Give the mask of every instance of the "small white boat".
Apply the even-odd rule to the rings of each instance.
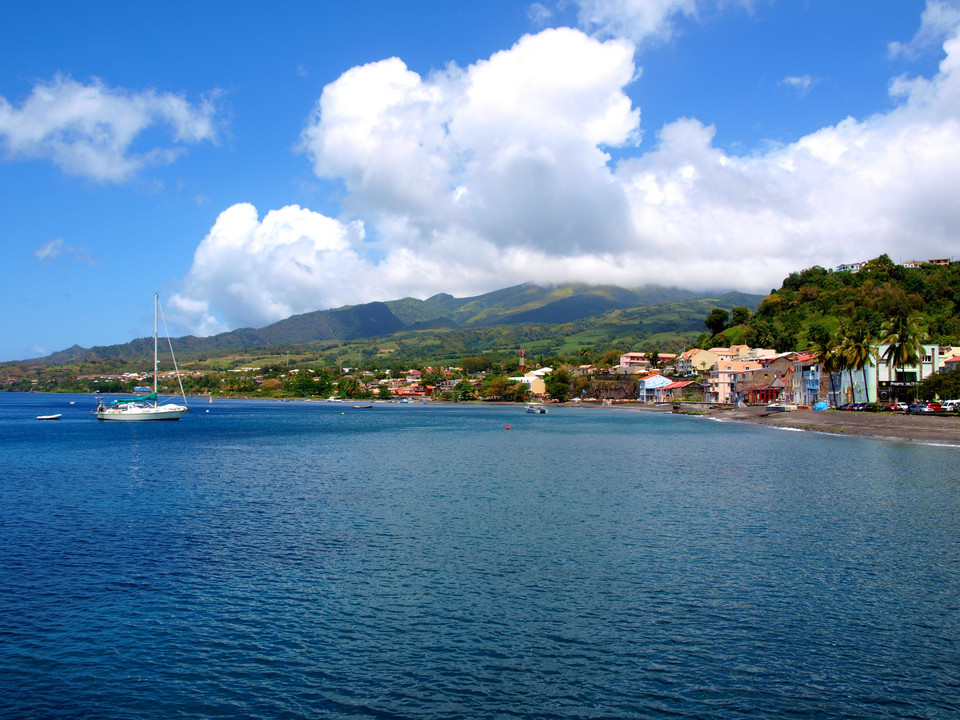
[[[37,416],[37,420],[58,420],[62,418],[62,414],[57,413],[59,414],[43,415]]]
[[[797,405],[793,404],[773,403],[768,405],[764,408],[769,412],[788,412],[798,410]]]
[[[525,407],[525,412],[531,414],[548,414],[548,409],[542,405],[533,403],[528,403]]]

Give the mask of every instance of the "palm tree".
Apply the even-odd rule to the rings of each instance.
[[[838,407],[839,403],[834,390],[834,374],[842,371],[842,365],[836,342],[826,334],[822,340],[818,341],[816,347],[821,371],[827,373],[830,387],[829,391],[828,400],[833,397],[834,407]]]
[[[904,314],[893,317],[883,324],[881,331],[882,343],[889,345],[882,357],[888,364],[902,371],[905,366],[918,364],[923,355],[923,342],[927,336],[925,329],[920,325],[918,314],[914,313],[909,315]]]
[[[862,372],[866,402],[870,402],[868,388],[866,367],[870,364],[875,354],[874,339],[865,325],[859,325],[849,329],[843,341],[841,350],[849,370],[851,371],[851,385],[852,383],[852,370],[858,370]]]

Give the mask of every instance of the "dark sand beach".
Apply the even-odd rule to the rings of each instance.
[[[856,436],[863,436],[910,442],[946,444],[960,446],[960,416],[933,414],[908,414],[896,412],[874,413],[838,411],[834,410],[816,411],[807,409],[788,412],[770,412],[764,407],[747,407],[715,412],[714,417],[721,420],[761,424],[787,428]]]

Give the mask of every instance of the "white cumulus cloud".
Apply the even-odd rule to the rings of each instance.
[[[583,29],[601,37],[619,37],[629,39],[639,46],[651,42],[665,42],[675,35],[677,21],[682,18],[698,19],[708,11],[713,12],[728,6],[739,6],[750,8],[756,0],[574,0],[580,25]]]
[[[640,143],[640,114],[624,91],[637,78],[633,44],[625,40],[601,41],[573,28],[546,30],[467,68],[450,67],[423,78],[395,58],[350,69],[325,88],[300,140],[318,175],[344,184],[344,223],[295,206],[268,213],[261,222],[250,205],[227,209],[201,244],[177,302],[200,331],[261,324],[307,310],[444,291],[469,295],[528,280],[541,283],[577,281],[638,286],[646,283],[767,291],[793,270],[815,264],[828,266],[887,253],[921,258],[953,256],[960,231],[960,205],[954,200],[960,177],[960,43],[955,25],[944,45],[945,56],[935,76],[891,79],[892,110],[863,118],[848,118],[787,144],[768,145],[738,156],[715,146],[715,129],[693,118],[679,118]],[[656,6],[682,11],[687,4],[662,2]]]
[[[346,303],[371,290],[363,285],[363,274],[369,270],[358,249],[365,233],[360,222],[345,224],[294,205],[268,212],[261,222],[253,205],[243,203],[232,206],[220,214],[215,224],[196,250],[192,267],[180,291],[168,300],[171,319],[201,335],[207,335],[242,326],[259,326],[298,313]]]
[[[110,88],[97,78],[85,84],[59,74],[50,81],[38,83],[27,98],[18,108],[0,96],[0,141],[9,159],[40,158],[52,161],[69,174],[88,177],[101,182],[117,182],[129,179],[145,166],[172,162],[181,150],[180,145],[205,141],[216,142],[217,134],[214,120],[215,108],[210,97],[193,106],[181,95],[153,91],[131,92],[121,88]],[[155,125],[168,126],[174,144],[137,153],[130,152],[132,144],[143,131]]]
[[[915,57],[923,51],[932,46],[942,43],[954,33],[955,29],[960,22],[960,2],[956,0],[928,0],[921,18],[921,26],[909,43],[903,43],[896,41],[890,43],[888,49],[891,57],[901,56]]]

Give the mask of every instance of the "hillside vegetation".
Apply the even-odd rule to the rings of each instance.
[[[701,344],[707,345],[725,341],[742,342],[755,347],[770,347],[782,351],[816,347],[826,336],[835,337],[860,331],[878,339],[883,333],[883,325],[894,318],[912,317],[924,331],[927,342],[948,345],[957,344],[960,339],[960,262],[945,266],[925,264],[918,268],[908,268],[895,264],[886,254],[870,261],[858,272],[835,272],[816,266],[789,275],[778,289],[774,290],[760,302],[754,314],[741,323],[730,325],[719,334],[702,337]]]
[[[736,293],[706,297],[686,290],[650,286],[637,289],[569,284],[546,288],[527,283],[474,297],[456,298],[443,293],[424,300],[407,298],[300,314],[258,329],[244,328],[210,337],[185,336],[172,340],[181,363],[219,369],[279,362],[306,362],[334,368],[342,365],[389,366],[396,364],[457,364],[464,356],[487,355],[501,359],[515,358],[522,346],[530,356],[561,356],[587,360],[607,352],[640,349],[674,352],[695,340],[703,330],[702,317],[712,308],[746,305],[754,310],[761,297]],[[142,338],[124,344],[89,348],[75,346],[43,358],[2,365],[83,367],[84,371],[128,369],[152,360],[153,340]]]

